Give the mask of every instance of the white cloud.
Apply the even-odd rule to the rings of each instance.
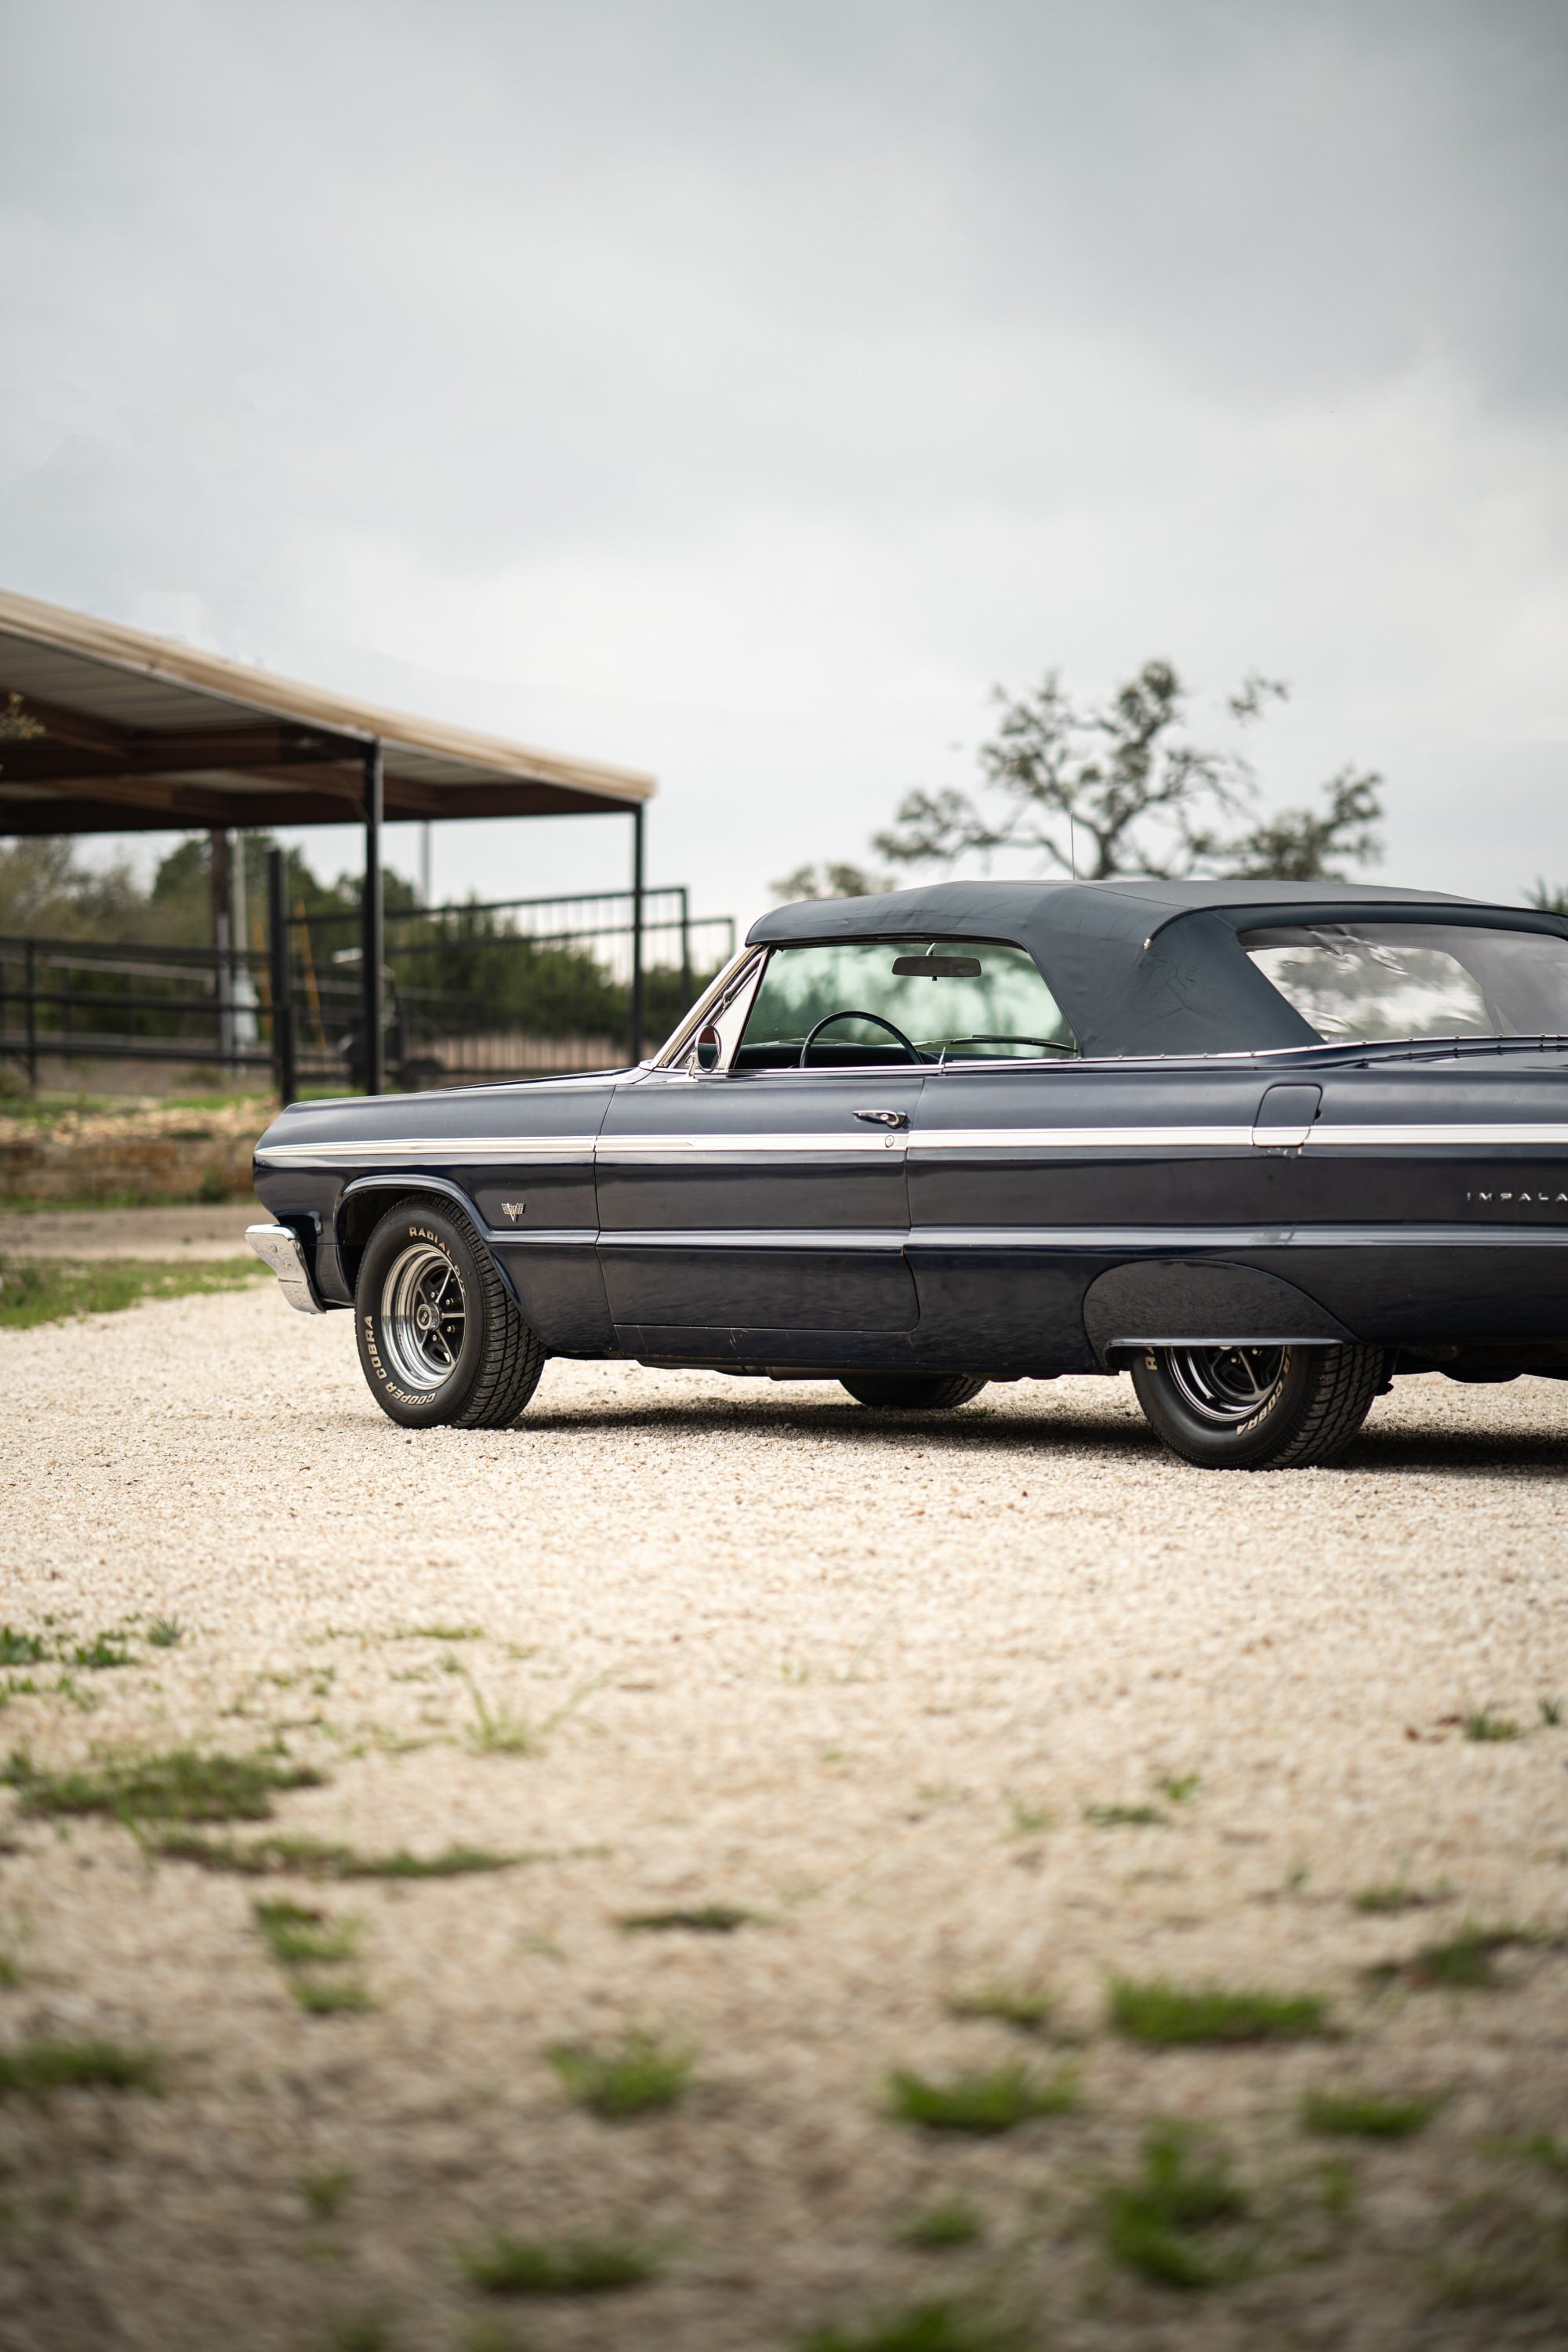
[[[16,332],[0,395],[0,519],[9,584],[211,641],[273,667],[661,771],[655,865],[742,912],[802,856],[855,851],[908,784],[961,780],[994,679],[1019,686],[1053,663],[1090,690],[1163,651],[1216,697],[1253,663],[1295,680],[1296,700],[1253,744],[1272,798],[1298,798],[1349,758],[1388,776],[1394,874],[1510,894],[1538,869],[1568,870],[1550,829],[1568,761],[1561,269],[1564,23],[1544,0],[1299,8],[1215,0],[801,0],[735,10],[714,0],[297,7],[21,0],[11,79],[17,134],[0,167],[0,264]],[[449,887],[589,883],[623,861],[601,826],[455,828],[437,866]]]

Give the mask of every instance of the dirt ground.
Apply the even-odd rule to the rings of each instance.
[[[214,1206],[194,1203],[164,1207],[121,1209],[0,1211],[0,1257],[62,1257],[76,1260],[119,1258],[176,1261],[182,1258],[219,1259],[245,1254],[245,1226],[268,1218],[259,1203],[253,1200]]]
[[[1208,1475],[1172,1462],[1141,1423],[1124,1381],[996,1386],[957,1414],[879,1420],[834,1389],[555,1363],[515,1431],[409,1435],[381,1418],[358,1377],[350,1317],[299,1318],[271,1287],[0,1337],[6,1402],[0,1614],[52,1663],[7,1668],[0,1748],[24,1759],[0,1804],[0,2062],[49,2040],[161,2053],[160,2085],[0,2095],[0,2344],[8,2352],[787,2352],[795,2345],[981,2347],[1512,2347],[1568,2341],[1568,1769],[1567,1387],[1401,1381],[1341,1467],[1277,1475]],[[158,1853],[161,1823],[26,1811],[34,1775],[182,1747],[315,1769],[263,1820],[199,1826],[210,1863],[278,1835],[378,1856],[486,1848],[510,1866],[430,1879],[256,1877]],[[1229,2045],[1149,2046],[1113,2022],[1117,1980],[1323,1998],[1322,2032]],[[497,2229],[557,2245],[585,2235],[642,2247],[655,2274],[619,2292],[492,2296],[462,2263]],[[575,2105],[547,2052],[644,2029],[691,2054],[689,2085],[670,2106],[613,2121]],[[889,2112],[893,2071],[948,2078],[1020,2065],[1074,2103],[995,2135],[919,2128]],[[1336,2091],[1436,2105],[1409,2137],[1326,2137],[1304,2120],[1303,2099]],[[1197,2132],[1176,2163],[1229,2186],[1161,2207],[1147,2136],[1168,2117]],[[340,1956],[312,1966],[273,1957],[252,1906],[286,1899]],[[906,2242],[910,2222],[958,2201],[979,2233],[942,2250]],[[374,2005],[318,2015],[300,2004],[322,1983]],[[889,2317],[921,2303],[947,2310],[899,2335]],[[972,2011],[1001,1995],[1026,2021]]]

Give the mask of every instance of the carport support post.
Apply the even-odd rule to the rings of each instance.
[[[365,864],[362,915],[362,956],[364,1043],[364,1091],[373,1097],[383,1093],[384,1083],[384,1034],[383,1020],[384,910],[381,855],[384,790],[382,745],[377,740],[367,745],[363,753]]]
[[[281,1103],[286,1107],[297,1094],[295,1020],[292,995],[287,894],[286,852],[275,846],[268,851],[268,950],[274,1068]]]
[[[643,1059],[645,1024],[644,940],[645,852],[645,810],[640,802],[633,810],[632,933],[632,963],[630,1010],[629,1060],[635,1065]]]
[[[234,992],[232,880],[229,835],[226,827],[210,830],[210,878],[215,961],[215,979],[218,1024],[218,1060],[229,1064],[235,1050],[233,1007]]]

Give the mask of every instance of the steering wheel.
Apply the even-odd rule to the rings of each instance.
[[[887,1030],[904,1049],[912,1062],[919,1064],[923,1060],[920,1051],[894,1024],[881,1016],[868,1012],[846,1009],[826,1016],[814,1026],[803,1043],[797,1066],[804,1068],[811,1047],[821,1032],[837,1022],[847,1019],[858,1019],[870,1022]]]

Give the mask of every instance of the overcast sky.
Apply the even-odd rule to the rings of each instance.
[[[1347,760],[1383,770],[1391,817],[1387,877],[1514,898],[1538,872],[1568,882],[1568,6],[1553,0],[0,0],[7,104],[0,162],[0,584],[173,635],[341,689],[658,772],[651,878],[691,881],[704,908],[750,916],[803,858],[857,855],[906,788],[966,781],[994,682],[1021,688],[1050,665],[1092,693],[1160,654],[1193,680],[1196,732],[1250,667],[1292,681],[1292,703],[1248,739],[1269,803],[1298,801]],[[437,829],[437,891],[589,887],[625,873],[624,825],[584,820]],[[414,833],[395,828],[391,857],[413,870]],[[353,854],[339,834],[318,841],[328,866]]]

